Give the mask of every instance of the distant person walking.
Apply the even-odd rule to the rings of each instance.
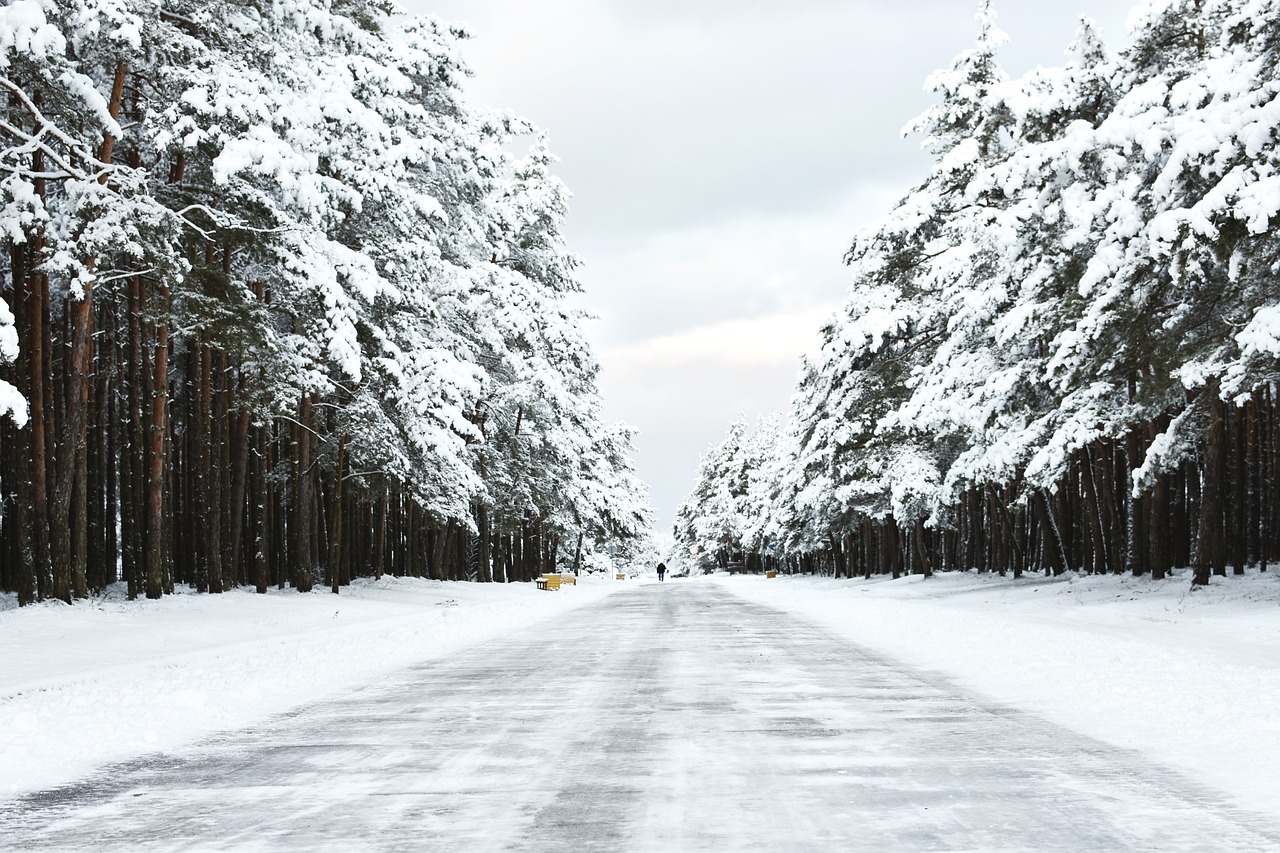
[[[663,582],[666,571],[666,567],[664,563],[660,562],[656,569],[659,581]]]

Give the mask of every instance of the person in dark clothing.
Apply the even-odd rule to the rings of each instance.
[[[666,572],[666,568],[665,564],[660,562],[657,567],[657,573],[659,581],[662,582],[664,578]]]

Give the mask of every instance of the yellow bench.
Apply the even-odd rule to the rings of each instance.
[[[560,581],[561,585],[576,585],[577,576],[571,575],[560,575]]]
[[[767,570],[765,574],[766,578],[776,578],[778,573],[774,570]]]
[[[535,580],[536,587],[541,590],[558,590],[561,585],[561,577],[558,575],[543,575]]]
[[[616,575],[616,579],[619,580],[625,580],[626,578],[626,574],[624,573],[617,573]]]

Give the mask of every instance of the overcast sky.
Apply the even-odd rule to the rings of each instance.
[[[818,328],[842,300],[848,281],[841,258],[857,228],[880,215],[929,169],[917,137],[902,138],[900,129],[932,103],[922,84],[928,75],[974,43],[976,0],[403,0],[411,11],[465,24],[473,36],[463,52],[475,75],[467,87],[473,102],[510,109],[550,131],[558,171],[574,194],[568,228],[570,247],[584,259],[585,307],[598,317],[588,329],[604,364],[600,382],[607,418],[639,426],[636,466],[651,488],[660,530],[669,530],[677,504],[692,486],[700,453],[723,436],[732,418],[787,409],[802,353],[815,348]],[[1063,63],[1082,14],[1094,18],[1113,47],[1124,45],[1128,0],[996,0],[1000,26],[1011,37],[1000,58],[1010,75]]]

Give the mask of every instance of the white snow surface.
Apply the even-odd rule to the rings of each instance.
[[[1280,573],[1251,571],[1244,577],[1215,578],[1210,586],[1191,593],[1185,572],[1163,582],[1114,576],[1012,577],[958,573],[896,580],[718,576],[673,583],[721,583],[742,597],[794,613],[847,639],[914,667],[941,673],[958,685],[1118,747],[1131,749],[1234,797],[1239,806],[1280,818]],[[558,615],[632,585],[593,577],[555,593],[535,591],[532,584],[465,584],[389,578],[360,581],[340,594],[237,590],[219,596],[181,594],[154,601],[125,602],[119,589],[73,607],[53,603],[17,609],[12,596],[0,597],[0,797],[71,783],[101,765],[161,750],[179,751],[192,741],[350,690],[405,665],[443,656]]]
[[[955,683],[1117,747],[1131,749],[1213,787],[1249,810],[1280,817],[1280,573],[1251,570],[1244,576],[1214,577],[1210,586],[1191,591],[1186,571],[1162,582],[1124,576],[1001,577],[993,574],[951,573],[925,578],[839,580],[804,576],[712,578],[742,597],[800,615],[851,641],[918,668],[939,672]]]
[[[597,600],[626,584],[588,577],[557,592],[538,591],[532,583],[500,584],[449,583],[391,577],[359,580],[336,596],[326,590],[303,595],[289,589],[260,595],[245,587],[219,595],[181,593],[153,601],[126,601],[120,584],[103,596],[69,606],[54,602],[18,609],[15,596],[0,596],[0,796],[10,796],[72,782],[99,766],[162,750],[173,750],[215,732],[240,727],[361,685],[399,668],[481,643]]]

